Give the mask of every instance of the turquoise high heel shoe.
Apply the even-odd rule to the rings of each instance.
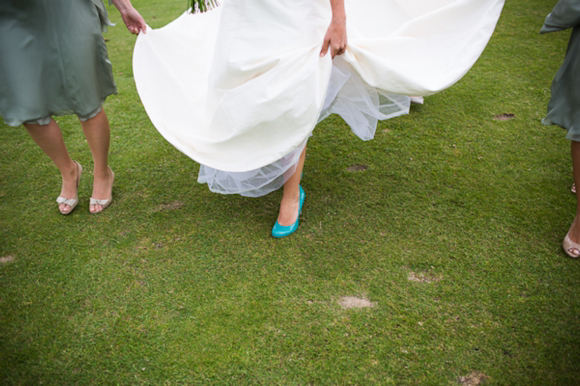
[[[294,224],[287,226],[281,226],[277,221],[272,229],[272,236],[276,238],[282,238],[288,236],[293,233],[298,229],[300,216],[305,198],[305,193],[302,187],[303,186],[299,186],[300,193],[299,204],[299,209],[297,218]]]

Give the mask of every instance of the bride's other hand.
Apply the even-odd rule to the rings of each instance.
[[[346,18],[344,6],[344,0],[330,0],[332,11],[332,20],[324,38],[322,49],[320,55],[322,57],[326,55],[330,48],[331,56],[333,59],[336,55],[340,55],[345,52],[347,45],[346,22]]]
[[[322,57],[326,55],[330,48],[331,56],[333,59],[336,55],[340,55],[344,53],[347,45],[346,24],[344,20],[335,22],[333,19],[326,33],[320,55]]]

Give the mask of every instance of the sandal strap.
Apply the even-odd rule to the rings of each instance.
[[[78,198],[67,198],[60,196],[58,196],[56,200],[57,203],[60,204],[64,204],[68,205],[72,207],[73,206],[78,202]]]
[[[109,199],[96,199],[91,197],[90,200],[90,205],[100,205],[105,206],[111,200]]]

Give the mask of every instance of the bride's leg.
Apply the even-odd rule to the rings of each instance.
[[[280,205],[280,210],[278,220],[279,225],[284,226],[290,226],[295,222],[298,216],[300,192],[299,193],[299,188],[302,172],[305,160],[306,146],[301,154],[301,155],[294,174],[285,182],[283,190],[283,196]]]

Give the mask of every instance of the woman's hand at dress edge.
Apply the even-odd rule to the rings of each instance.
[[[113,3],[117,9],[118,9],[127,28],[132,34],[138,34],[141,32],[146,33],[146,24],[143,18],[140,14],[132,5],[130,0],[112,0]]]
[[[136,9],[131,8],[121,12],[122,18],[128,30],[133,34],[138,34],[141,32],[146,33],[146,24],[143,18]]]
[[[322,49],[319,56],[324,57],[330,48],[331,56],[333,58],[337,55],[342,55],[345,51],[347,46],[346,23],[346,19],[342,18],[338,19],[333,18],[324,38]]]

